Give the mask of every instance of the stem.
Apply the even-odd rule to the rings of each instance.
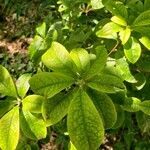
[[[113,52],[118,51],[115,49],[119,46],[120,42],[119,43],[118,39],[116,44],[109,53],[108,56],[110,56]]]

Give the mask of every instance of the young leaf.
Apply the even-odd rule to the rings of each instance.
[[[42,111],[44,112],[42,112],[44,119],[45,119],[48,126],[55,124],[58,122],[67,114],[69,106],[70,106],[70,103],[74,96],[74,93],[72,92],[65,95],[63,92],[62,94],[60,93],[53,97],[44,101],[43,105],[43,109]]]
[[[119,77],[113,75],[105,74],[101,74],[99,75],[94,77],[86,84],[91,88],[101,92],[112,93],[113,93],[124,90],[125,88],[125,87],[122,81]]]
[[[36,28],[36,32],[43,38],[45,38],[46,34],[46,23],[44,21],[40,26]]]
[[[41,57],[45,52],[47,48],[47,45],[43,38],[37,35],[36,35],[30,45],[28,49],[30,58],[34,63],[36,63],[40,61]]]
[[[23,109],[29,111],[33,113],[41,113],[42,111],[42,105],[45,100],[45,98],[41,96],[37,95],[30,95],[26,97],[23,99]]]
[[[140,105],[140,110],[145,113],[145,114],[150,115],[150,100],[145,100],[147,101],[143,101]]]
[[[125,103],[122,107],[124,110],[131,112],[136,112],[140,110],[140,104],[141,102],[138,98],[134,97],[129,97],[131,98],[126,98]]]
[[[104,137],[104,130],[102,121],[94,105],[88,95],[81,89],[79,89],[79,90],[71,103],[70,107],[69,108],[67,123],[69,135],[74,146],[79,150],[95,150],[98,148]]]
[[[120,40],[121,40],[123,45],[129,40],[131,33],[131,29],[127,27],[128,28],[123,29],[119,32]]]
[[[28,137],[32,139],[36,139],[36,140],[38,139],[45,138],[47,133],[46,125],[44,121],[39,117],[36,116],[32,114],[28,111],[27,110],[23,110],[21,113],[21,118],[20,116],[21,122],[21,128],[24,134]]]
[[[145,26],[150,25],[150,18],[149,20],[150,16],[150,10],[146,10],[148,11],[145,11],[138,16],[133,23],[134,24],[132,25],[136,27],[137,26]]]
[[[29,89],[30,85],[29,84],[29,79],[31,78],[31,74],[23,74],[23,75],[19,77],[16,83],[17,88],[19,96],[22,98],[25,97],[26,94]]]
[[[91,62],[91,66],[88,72],[87,71],[87,76],[90,77],[91,77],[100,73],[104,67],[106,63],[107,59],[107,49],[106,51],[105,47],[101,46],[97,46],[95,50],[96,50],[96,59],[92,61]]]
[[[127,25],[126,21],[122,18],[117,16],[113,16],[111,19],[111,21],[112,21],[117,24],[119,25],[126,26],[127,26]]]
[[[132,64],[136,63],[139,58],[140,58],[141,54],[141,47],[137,40],[133,37],[132,36],[124,46],[124,52],[126,57]]]
[[[131,83],[136,83],[137,82],[133,75],[131,74],[130,69],[128,63],[127,63],[125,58],[121,58],[117,60],[116,61],[116,67],[118,71],[124,80]]]
[[[68,74],[69,73],[74,74],[73,71],[73,70],[75,67],[75,65],[68,52],[64,46],[56,42],[53,42],[50,48],[42,57],[42,61],[44,64],[45,65],[49,68],[53,70],[53,71],[64,72]]]
[[[114,22],[110,22],[106,24],[105,24],[103,28],[96,32],[96,35],[101,38],[113,39],[117,39],[117,32],[118,32],[123,28],[121,27],[115,23]]]
[[[72,50],[71,49],[70,55],[72,59],[76,65],[79,72],[80,73],[82,73],[88,70],[90,66],[90,56],[86,50],[81,48],[77,48]]]
[[[150,49],[150,39],[147,37],[143,36],[143,37],[138,40],[141,42],[149,51]]]
[[[99,92],[98,92],[94,90],[89,90],[89,92],[88,93],[95,106],[99,113],[103,121],[103,122],[105,129],[108,129],[112,127],[116,121],[117,119],[117,115],[114,104],[113,103],[109,96],[106,95],[106,94]]]
[[[102,0],[91,0],[91,5],[93,9],[100,9],[104,7],[103,3],[102,5]]]
[[[19,107],[17,106],[15,107],[3,116],[0,120],[0,148],[3,150],[14,150],[16,147],[18,143],[19,137]]]
[[[41,73],[39,73],[35,75],[31,78],[29,82],[32,90],[36,93],[47,97],[48,98],[49,98],[60,92],[62,90],[70,86],[74,81],[74,79],[68,76],[58,73],[52,72],[53,73],[43,72]]]
[[[7,69],[0,65],[0,93],[7,96],[17,97],[17,94],[15,85],[8,71],[7,70]]]

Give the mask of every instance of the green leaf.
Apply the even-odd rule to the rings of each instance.
[[[150,1],[148,0],[144,0],[144,10],[150,10]]]
[[[117,32],[118,32],[123,28],[121,27],[115,23],[114,22],[110,22],[106,24],[103,26],[103,28],[96,32],[96,35],[101,38],[113,39],[117,39]]]
[[[92,60],[91,61],[91,66],[88,72],[87,73],[88,78],[89,77],[99,74],[102,70],[106,64],[107,58],[107,52],[106,48],[102,46],[97,46],[95,50],[96,50],[96,59]]]
[[[126,7],[123,3],[119,1],[109,0],[104,0],[102,1],[107,10],[108,10],[113,14],[116,16],[123,18],[127,20],[128,18],[128,12]]]
[[[53,73],[43,72],[41,73],[39,73],[35,75],[31,78],[29,82],[32,90],[36,93],[40,95],[42,95],[48,98],[49,98],[60,92],[62,90],[70,86],[71,86],[71,85],[74,81],[74,79],[68,76],[58,73],[52,72]]]
[[[43,38],[37,35],[36,35],[30,45],[28,49],[30,58],[34,63],[36,63],[40,61],[41,57],[45,52],[47,48],[47,45]]]
[[[42,105],[45,100],[45,98],[41,96],[37,95],[30,95],[28,96],[23,99],[23,109],[34,113],[41,113],[42,111]]]
[[[6,114],[0,119],[0,148],[3,150],[14,150],[16,147],[18,143],[19,137],[19,107],[17,106],[15,107]]]
[[[145,113],[145,114],[150,115],[150,100],[145,100],[147,101],[143,101],[140,105],[140,110]]]
[[[131,83],[136,83],[137,82],[133,75],[131,74],[130,69],[128,63],[127,63],[125,58],[121,58],[117,60],[116,61],[116,67],[118,71],[124,80]]]
[[[8,71],[7,70],[7,69],[0,65],[0,93],[7,96],[17,97],[17,94],[15,85]]]
[[[68,52],[64,46],[56,42],[53,42],[50,48],[42,57],[42,61],[48,68],[53,70],[54,71],[63,72],[69,74],[74,74],[73,70],[75,67],[75,65]]]
[[[88,93],[95,106],[99,113],[103,121],[103,122],[105,129],[108,129],[112,127],[116,121],[117,119],[117,115],[114,104],[113,103],[109,96],[106,95],[106,94],[99,92],[98,92],[94,90],[89,90],[89,92]]]
[[[21,113],[20,119],[21,121],[21,128],[23,132],[28,138],[35,139],[35,140],[45,138],[47,133],[46,125],[42,118],[39,117],[32,114],[28,111],[27,110],[23,110]]]
[[[20,76],[17,81],[16,84],[19,96],[22,98],[25,97],[25,96],[28,91],[30,86],[29,83],[29,79],[31,78],[31,74],[24,74]]]
[[[144,36],[150,37],[150,26],[148,25],[146,26],[136,26],[132,27],[132,30],[136,31],[140,33]]]
[[[46,23],[44,21],[40,26],[36,28],[36,31],[43,39],[46,35]]]
[[[126,98],[125,103],[122,107],[123,109],[129,112],[136,112],[140,110],[140,104],[141,102],[138,98],[134,97],[129,97],[131,98]]]
[[[145,85],[146,84],[146,80],[145,75],[141,73],[138,73],[134,75],[134,76],[137,81],[138,82],[132,85],[138,90],[141,90]]]
[[[111,19],[111,21],[112,21],[117,24],[123,26],[127,26],[127,24],[125,20],[121,17],[115,16],[114,15]]]
[[[100,9],[104,7],[103,3],[102,5],[102,0],[91,0],[91,5],[93,9]]]
[[[131,29],[127,27],[127,28],[124,29],[119,32],[120,40],[121,40],[123,45],[129,40],[131,33]]]
[[[43,114],[42,112],[44,119],[45,119],[48,126],[55,124],[60,121],[63,117],[65,117],[68,111],[68,109],[70,105],[70,103],[74,96],[74,92],[71,92],[67,94],[61,93],[60,93],[53,97],[44,101],[43,108]]]
[[[104,130],[102,121],[94,105],[89,97],[84,91],[80,89],[76,94],[76,95],[71,103],[69,109],[67,122],[69,135],[74,146],[79,150],[96,150],[102,142],[104,137]]]
[[[148,10],[143,12],[135,19],[134,23],[133,21],[133,26],[136,26],[134,27],[139,26],[145,26],[150,25],[150,10]]]
[[[138,126],[140,129],[142,133],[147,133],[145,134],[150,133],[150,116],[143,113],[143,112],[140,111],[136,113],[136,118],[138,125]]]
[[[0,118],[11,109],[13,108],[16,103],[16,100],[14,99],[8,98],[4,100],[0,100]]]
[[[90,80],[87,84],[90,88],[94,89],[101,92],[111,93],[115,93],[116,92],[125,90],[125,87],[122,81],[123,80],[118,77],[113,75],[105,74],[101,74],[97,76],[95,76],[91,79]]]
[[[70,55],[72,59],[76,65],[79,72],[80,73],[82,73],[88,70],[89,70],[90,66],[90,56],[86,50],[81,48],[78,48],[71,50]]]
[[[134,38],[132,36],[124,46],[124,52],[126,57],[132,64],[136,63],[139,58],[140,58],[141,54],[141,47],[137,40]]]
[[[148,49],[149,51],[150,49],[150,39],[148,37],[144,36],[138,40]]]
[[[123,110],[120,106],[121,105],[115,105],[115,106],[117,113],[117,120],[113,127],[111,128],[115,129],[120,128],[122,125],[125,119],[125,114]]]

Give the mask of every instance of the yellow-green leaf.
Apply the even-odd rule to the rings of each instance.
[[[150,39],[148,37],[144,36],[138,40],[148,49],[149,51],[150,49]]]
[[[119,32],[120,40],[121,40],[123,45],[128,41],[131,34],[131,29],[127,27],[128,28],[123,29]]]
[[[3,116],[0,120],[0,148],[3,150],[15,150],[16,147],[18,143],[19,137],[19,107],[17,106],[15,107]]]
[[[117,24],[124,26],[128,26],[127,25],[126,21],[122,18],[117,16],[113,16],[111,19],[111,21],[112,21]]]
[[[7,69],[0,65],[0,93],[4,95],[9,96],[17,97],[17,94],[15,85],[12,78],[11,77],[8,71],[7,70]]]
[[[102,121],[99,114],[91,100],[87,94],[82,90],[80,88],[70,105],[68,115],[67,122],[69,135],[73,144],[77,149],[78,150],[96,150],[102,142],[104,137],[104,129]]]
[[[127,59],[133,64],[137,62],[141,55],[141,47],[137,40],[133,37],[130,37],[130,38],[126,44],[124,46],[124,52]]]
[[[63,72],[69,74],[74,74],[73,70],[75,67],[75,65],[69,54],[69,53],[64,46],[56,42],[52,42],[52,44],[50,48],[42,57],[42,61],[46,66],[54,71]]]

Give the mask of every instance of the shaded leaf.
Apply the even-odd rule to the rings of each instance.
[[[116,129],[120,127],[121,127],[125,119],[125,114],[121,107],[119,106],[121,105],[115,105],[116,110],[117,114],[117,120],[113,127],[111,128]]]
[[[70,105],[70,103],[74,96],[74,92],[71,92],[67,94],[62,93],[62,94],[60,93],[53,97],[44,101],[43,108],[43,113],[42,113],[45,120],[48,126],[55,124],[60,121],[63,117],[65,117],[68,111],[68,109]]]
[[[11,109],[12,109],[17,102],[15,99],[8,98],[4,100],[0,100],[0,118]]]
[[[150,16],[150,10],[148,10],[143,12],[135,19],[134,23],[133,21],[133,26],[143,26],[150,25],[150,18],[149,20]]]
[[[89,77],[99,74],[102,70],[106,64],[107,58],[107,49],[106,51],[105,47],[101,46],[99,46],[95,48],[96,52],[96,58],[97,59],[91,60],[91,66],[88,72],[87,73],[88,78]]]
[[[145,113],[145,114],[150,115],[150,100],[146,100],[140,103],[140,110]]]
[[[140,110],[140,104],[141,102],[138,98],[134,97],[129,97],[131,98],[126,98],[125,101],[125,103],[122,107],[123,109],[129,112],[136,112]]]
[[[103,121],[103,122],[105,129],[108,129],[112,127],[116,121],[117,119],[117,115],[114,104],[113,103],[109,96],[106,95],[106,94],[92,90],[88,90],[90,91],[88,93],[95,106],[99,113]]]

